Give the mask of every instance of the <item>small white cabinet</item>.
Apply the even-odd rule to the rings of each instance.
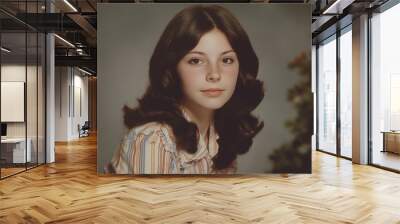
[[[32,142],[30,138],[27,138],[26,142],[25,143],[25,138],[9,138],[5,139],[2,139],[1,142],[2,148],[2,152],[9,152],[6,161],[14,163],[20,163],[31,162],[32,160],[32,155],[31,150],[32,146]],[[25,149],[25,144],[27,143],[26,152]],[[12,156],[12,161],[11,159]]]

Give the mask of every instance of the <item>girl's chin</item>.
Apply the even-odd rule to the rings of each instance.
[[[214,110],[220,109],[224,104],[225,103],[216,103],[218,102],[213,103],[207,102],[209,103],[199,104],[203,107],[207,109]]]
[[[226,101],[222,99],[211,99],[207,98],[209,99],[201,99],[191,100],[191,103],[188,103],[190,104],[185,106],[191,107],[189,106],[191,105],[195,107],[192,109],[197,108],[198,108],[202,110],[204,109],[209,110],[217,110],[223,107],[227,101]],[[194,106],[195,104],[197,106]]]

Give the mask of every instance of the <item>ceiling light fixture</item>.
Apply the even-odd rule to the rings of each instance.
[[[60,36],[56,34],[53,35],[65,43],[73,48],[75,48],[75,45],[74,45],[65,39]]]
[[[356,0],[337,0],[331,4],[328,8],[324,10],[322,14],[326,15],[327,14],[342,14],[344,9],[354,2]]]
[[[70,2],[67,1],[69,0],[63,0],[65,3],[66,4],[75,12],[79,12],[78,11]]]
[[[90,73],[89,72],[78,67],[77,66],[78,70],[79,70],[84,73],[90,76],[94,75]]]
[[[12,51],[6,48],[2,47],[1,46],[1,51],[3,51],[7,53],[10,53]]]
[[[84,54],[83,49],[79,48],[77,48],[76,51],[78,55],[83,55]]]

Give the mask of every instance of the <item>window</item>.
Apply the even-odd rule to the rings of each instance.
[[[375,13],[371,19],[371,95],[370,103],[371,105],[370,117],[371,123],[370,129],[372,143],[371,154],[373,164],[397,170],[400,170],[400,89],[400,65],[399,61],[400,43],[400,31],[397,26],[400,22],[400,4],[398,4],[381,13]]]
[[[332,153],[336,153],[336,82],[336,36],[334,35],[326,41],[319,45],[318,50],[317,62],[318,64],[318,101],[317,105],[318,109],[318,149]]]
[[[351,26],[349,26],[343,30],[340,39],[340,104],[340,154],[345,157],[352,158],[352,37]]]

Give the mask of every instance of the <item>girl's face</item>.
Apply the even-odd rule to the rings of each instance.
[[[231,46],[224,33],[217,29],[214,29],[203,35],[196,46],[189,52],[178,62],[177,69],[182,84],[183,98],[183,104],[189,106],[198,108],[215,110],[220,108],[230,99],[234,92],[239,72],[239,63],[238,58]]]

